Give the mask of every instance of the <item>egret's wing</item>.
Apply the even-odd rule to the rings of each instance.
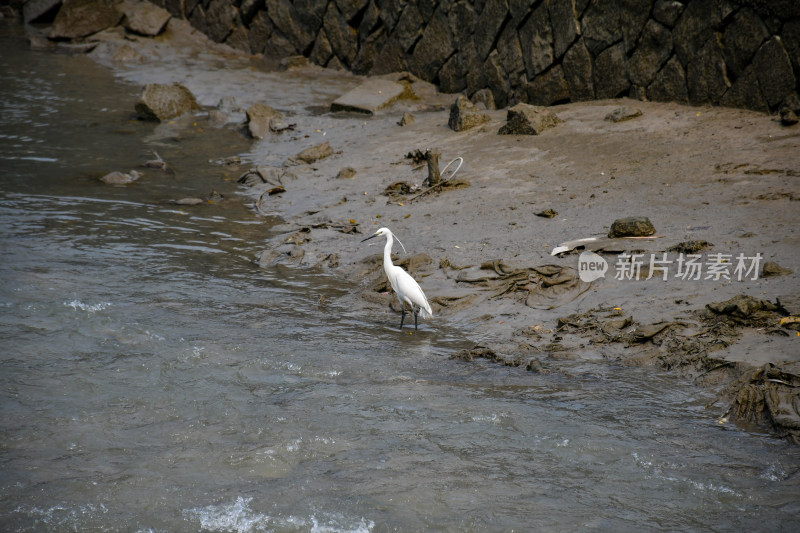
[[[425,295],[420,287],[413,277],[400,267],[396,267],[396,280],[398,293],[412,303],[421,309],[421,314],[423,318],[432,317],[432,311]]]

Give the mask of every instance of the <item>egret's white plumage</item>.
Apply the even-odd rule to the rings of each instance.
[[[417,318],[418,314],[424,318],[433,317],[431,308],[424,293],[413,277],[400,267],[393,264],[391,260],[391,250],[393,245],[394,235],[388,228],[383,227],[377,230],[375,234],[366,238],[362,242],[378,236],[385,236],[387,240],[384,250],[384,270],[392,288],[398,297],[402,308],[401,322],[400,327],[402,328],[405,316],[405,306],[406,302],[411,308],[415,319],[415,330],[417,326]],[[405,250],[402,243],[398,240],[401,246]]]

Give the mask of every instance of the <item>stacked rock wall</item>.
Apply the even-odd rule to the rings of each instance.
[[[406,70],[438,85],[444,91],[473,93],[490,88],[499,107],[521,102],[543,105],[624,96],[652,100],[721,105],[776,112],[784,102],[796,102],[800,78],[800,1],[794,0],[237,0],[151,0],[185,19],[216,41],[273,58],[301,54],[321,65],[372,75]]]

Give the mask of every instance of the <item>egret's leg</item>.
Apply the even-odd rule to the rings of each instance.
[[[403,305],[401,317],[400,329],[402,330],[403,325],[405,316],[405,309]]]
[[[417,322],[418,314],[416,310],[412,306],[412,309],[414,314],[415,332],[417,329]]]

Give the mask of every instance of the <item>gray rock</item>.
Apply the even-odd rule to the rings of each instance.
[[[793,271],[781,266],[777,263],[773,261],[768,261],[763,264],[761,275],[763,277],[771,277],[775,276],[788,275],[793,273]]]
[[[673,31],[673,41],[678,58],[682,65],[687,65],[692,59],[694,55],[703,45],[716,28],[720,26],[723,18],[720,5],[716,2],[700,1],[702,2],[688,2]]]
[[[796,82],[794,76],[790,59],[784,48],[780,37],[774,36],[765,43],[757,52],[752,63],[763,95],[769,107],[774,108],[795,90]]]
[[[294,55],[282,58],[279,63],[279,68],[282,70],[286,70],[306,67],[310,64],[308,58],[302,55]]]
[[[355,178],[356,174],[356,170],[351,167],[344,167],[337,173],[337,178],[342,179],[351,179]]]
[[[622,0],[620,8],[620,22],[626,54],[630,54],[636,47],[645,26],[648,22],[652,6],[652,0]]]
[[[598,56],[605,50],[616,43],[620,44],[624,53],[623,35],[620,20],[620,9],[619,2],[591,2],[581,20],[582,34],[586,44],[592,54]]]
[[[448,124],[451,129],[458,132],[470,129],[487,122],[490,120],[489,115],[477,109],[467,97],[463,96],[459,96],[451,106]]]
[[[280,121],[285,115],[265,104],[257,103],[247,109],[246,113],[248,122],[247,123],[248,129],[252,137],[256,139],[263,139],[273,128],[275,122]]]
[[[258,11],[252,20],[248,29],[248,39],[251,52],[257,54],[264,53],[274,28],[269,18],[264,11]],[[324,64],[322,61],[318,64]]]
[[[439,86],[441,91],[447,93],[454,93],[463,92],[467,86],[467,82],[466,77],[462,74],[465,69],[461,66],[463,55],[461,51],[457,51],[453,56],[449,58],[439,71]]]
[[[797,124],[800,120],[795,112],[791,110],[787,109],[783,109],[780,113],[781,119],[781,123],[786,126],[791,126]]]
[[[525,89],[527,97],[527,101],[532,104],[546,106],[568,101],[570,97],[569,87],[565,78],[561,65],[555,66],[526,85]]]
[[[655,101],[669,101],[688,102],[688,97],[685,72],[677,57],[673,56],[661,70],[657,75],[654,81],[647,88],[646,93],[647,99]]]
[[[552,26],[553,42],[553,53],[556,58],[562,57],[576,39],[581,33],[579,23],[576,17],[576,11],[575,0],[552,0],[547,3]]]
[[[616,123],[631,120],[638,117],[642,116],[642,111],[640,109],[625,107],[620,107],[605,116],[604,120]]]
[[[499,52],[495,49],[490,53],[483,66],[483,72],[485,77],[486,83],[495,95],[496,105],[501,108],[507,105],[510,92],[510,85],[508,76],[503,68]]]
[[[128,63],[139,63],[143,62],[145,58],[134,48],[128,44],[124,43],[115,49],[111,58],[112,62],[121,64]]]
[[[79,39],[117,25],[123,17],[122,13],[118,10],[112,0],[73,0],[63,4],[56,17],[51,28],[49,39]]]
[[[441,9],[437,9],[432,18],[428,22],[421,38],[414,48],[413,54],[408,60],[409,68],[423,79],[431,81],[435,79],[437,73],[445,62],[453,53],[453,46],[449,37],[447,16]]]
[[[743,8],[734,16],[732,21],[723,32],[721,45],[724,51],[725,63],[733,76],[739,76],[750,62],[758,49],[769,37],[769,33],[763,22],[753,10],[748,8]]]
[[[339,58],[346,66],[352,64],[356,56],[358,39],[345,18],[333,4],[331,4],[325,15],[323,26],[335,56]]]
[[[495,103],[494,96],[491,90],[485,88],[478,91],[472,96],[471,100],[479,109],[488,110],[496,110],[497,108]]]
[[[313,46],[309,58],[314,64],[325,66],[333,55],[333,51],[324,29],[318,33]]]
[[[328,142],[324,142],[324,143],[310,147],[291,157],[287,162],[288,165],[311,164],[325,158],[330,157],[334,153]]]
[[[785,23],[782,28],[780,35],[786,49],[792,61],[793,66],[796,72],[800,73],[800,18],[798,18]]]
[[[528,79],[533,79],[553,63],[555,56],[553,48],[553,36],[546,3],[542,3],[539,7],[535,9],[524,25],[519,31],[519,38],[522,48],[523,58]]]
[[[40,18],[47,16],[62,3],[62,0],[28,0],[23,3],[22,9],[23,17],[25,24],[28,24],[38,22]]]
[[[593,64],[591,56],[582,39],[579,39],[567,52],[564,57],[563,66],[565,77],[569,91],[571,101],[581,101],[590,100],[595,97],[593,70]]]
[[[267,0],[266,5],[266,10],[275,26],[283,33],[298,53],[307,49],[315,41],[315,36],[305,25],[300,22],[301,18],[298,11],[290,0]]]
[[[485,58],[489,55],[495,40],[499,33],[507,14],[507,9],[506,0],[486,0],[483,7],[478,16],[474,34],[474,41],[479,58]]]
[[[217,42],[224,42],[233,31],[238,14],[236,9],[229,0],[211,0],[207,8],[205,15],[205,33],[213,40]]]
[[[349,91],[335,100],[331,105],[331,112],[346,111],[373,114],[378,110],[409,94],[411,90],[407,84],[379,78],[370,78],[357,87]]]
[[[145,120],[161,121],[173,118],[200,107],[192,93],[184,86],[176,83],[172,85],[160,84],[147,84],[135,108],[138,114]]]
[[[798,114],[800,114],[800,99],[796,93],[793,93],[786,98],[785,98],[781,105],[780,112],[782,125],[793,125],[798,123]]]
[[[630,86],[630,82],[627,76],[627,58],[624,48],[624,44],[621,42],[609,48],[608,48],[598,55],[595,60],[594,71],[594,84],[596,92],[596,97],[600,99],[621,97],[626,94]]]
[[[563,122],[559,117],[544,107],[520,103],[509,109],[507,115],[507,123],[499,129],[498,134],[519,135],[537,135],[548,129],[552,128]]]
[[[713,103],[717,105],[730,86],[723,54],[722,46],[718,34],[714,34],[701,49],[689,64],[687,70],[687,88],[689,101],[694,104]]]
[[[353,19],[361,10],[366,2],[363,0],[333,0],[346,19],[349,20]]]
[[[648,236],[653,235],[656,231],[650,220],[646,217],[628,217],[615,220],[610,229],[608,237],[612,238]]]
[[[129,173],[124,173],[119,171],[115,171],[105,175],[99,179],[103,182],[110,185],[125,185],[133,182],[137,180],[141,177],[140,173],[132,169]]]
[[[411,113],[405,112],[404,112],[401,118],[398,122],[398,125],[403,126],[409,125],[414,123],[415,119],[415,118]]]
[[[692,240],[688,241],[685,241],[672,246],[666,249],[667,252],[670,252],[682,254],[696,254],[701,251],[714,246],[713,243],[703,240]]]
[[[683,3],[675,0],[656,0],[653,6],[652,16],[654,20],[668,27],[673,28],[684,8]]]
[[[672,52],[672,39],[671,34],[667,28],[651,19],[646,25],[640,38],[639,43],[630,60],[629,70],[631,83],[645,87],[652,82],[656,74],[671,56]]]
[[[168,202],[174,205],[191,206],[198,205],[205,203],[206,201],[200,198],[192,197],[185,197],[187,198],[173,199]]]
[[[757,75],[751,65],[743,73],[732,85],[723,97],[720,103],[725,106],[731,107],[744,108],[764,112],[768,112],[768,107],[759,87]]]
[[[129,31],[143,35],[150,36],[156,36],[163,32],[171,16],[168,11],[149,2],[142,1],[133,3],[129,1],[121,4],[120,8],[126,17],[124,25]]]

